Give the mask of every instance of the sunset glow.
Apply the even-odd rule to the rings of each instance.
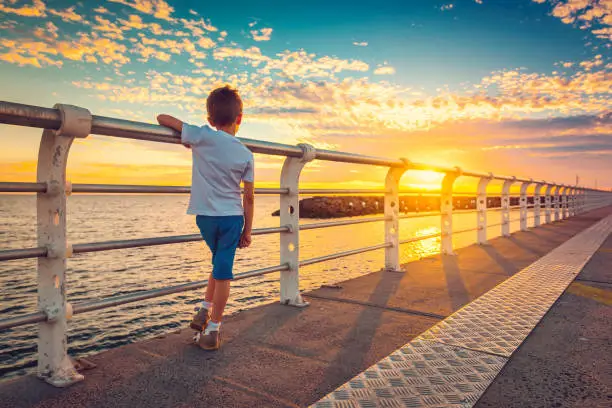
[[[284,2],[263,7],[253,2],[236,2],[230,16],[221,4],[167,0],[110,0],[96,3],[43,0],[0,0],[0,84],[3,100],[45,106],[60,102],[88,107],[92,113],[149,122],[162,111],[196,124],[205,121],[205,97],[213,87],[228,83],[238,88],[245,100],[245,118],[239,136],[292,144],[306,142],[318,147],[444,165],[508,175],[529,176],[564,183],[574,183],[578,172],[584,186],[610,187],[612,176],[612,73],[612,3],[608,1],[546,0],[391,1],[374,6],[352,2]],[[190,183],[190,153],[181,147],[92,136],[76,143],[70,156],[69,173],[72,182],[185,185]],[[0,157],[0,181],[34,181],[39,130],[2,126]],[[304,170],[303,186],[383,186],[385,170],[315,161]],[[282,158],[257,155],[257,185],[277,186]],[[409,172],[401,182],[406,188],[437,189],[442,176],[429,172]]]

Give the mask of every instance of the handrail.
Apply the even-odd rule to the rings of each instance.
[[[91,134],[175,144],[180,144],[180,134],[168,128],[153,124],[119,119],[96,115],[92,115]],[[415,170],[425,170],[446,173],[453,173],[458,172],[462,175],[476,177],[490,177],[487,173],[463,170],[455,168],[393,159],[320,149],[316,149],[315,158],[321,160],[360,164],[365,164],[389,167],[408,168]],[[61,112],[57,109],[0,101],[0,123],[57,130],[61,124]],[[302,157],[303,151],[300,147],[284,144],[245,138],[237,138],[255,153],[293,157]],[[518,182],[528,182],[532,179],[493,175],[492,179],[503,180],[514,180]]]

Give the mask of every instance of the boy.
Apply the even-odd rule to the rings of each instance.
[[[168,127],[181,133],[181,141],[186,147],[191,148],[193,157],[191,194],[187,213],[196,215],[196,221],[202,236],[212,253],[213,270],[210,275],[205,297],[202,306],[193,318],[189,326],[199,332],[195,338],[199,346],[206,350],[217,350],[221,345],[220,328],[223,312],[229,296],[230,282],[233,278],[232,271],[236,247],[245,248],[250,245],[254,207],[254,162],[252,153],[235,137],[242,120],[242,101],[237,91],[226,86],[212,91],[207,99],[208,123],[217,130],[206,125],[199,127],[187,124],[169,115],[159,115],[157,119],[160,125]],[[242,180],[244,184],[244,192],[241,204],[240,186]]]

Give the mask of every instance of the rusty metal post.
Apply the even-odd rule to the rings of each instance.
[[[400,258],[399,231],[399,215],[400,211],[399,192],[399,183],[402,176],[410,166],[409,160],[402,159],[407,166],[404,168],[390,168],[386,176],[385,185],[384,207],[385,221],[385,242],[394,244],[392,246],[385,248],[385,269],[389,271],[401,271]]]
[[[66,260],[72,252],[66,238],[66,195],[71,192],[66,179],[66,166],[70,147],[74,139],[87,137],[91,131],[92,117],[88,110],[70,105],[57,105],[63,121],[59,130],[43,130],[38,157],[37,182],[47,184],[47,192],[37,194],[37,224],[38,246],[47,248],[48,256],[38,258],[38,308],[46,314],[47,320],[39,324],[38,349],[38,376],[56,387],[65,387],[82,380],[83,376],[77,372],[67,354],[67,321],[71,313],[71,307],[66,300]]]
[[[457,168],[455,172],[450,172],[446,174],[442,181],[441,192],[441,253],[447,255],[454,255],[452,239],[453,209],[453,186],[454,182],[461,174],[461,169]]]
[[[478,196],[477,197],[477,244],[483,245],[487,243],[487,188],[488,184],[493,178],[493,174],[490,172],[488,177],[481,177],[478,184],[477,191]]]
[[[299,179],[301,171],[305,165],[315,159],[316,151],[313,146],[306,144],[299,144],[303,152],[302,157],[287,157],[281,170],[280,189],[287,189],[289,193],[280,195],[280,226],[289,226],[290,231],[280,233],[280,263],[289,265],[289,270],[281,271],[280,286],[280,304],[302,307],[309,305],[302,299],[299,289]]]
[[[516,178],[515,176],[510,180],[505,180],[502,187],[501,202],[501,236],[510,236],[510,189],[511,185],[515,182]]]
[[[528,182],[524,182],[521,184],[520,195],[520,231],[526,231],[527,229],[528,209],[527,190],[529,186],[533,183],[533,179]]]

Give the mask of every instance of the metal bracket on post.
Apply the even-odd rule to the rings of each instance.
[[[399,214],[400,210],[399,193],[399,182],[404,173],[411,167],[411,163],[406,159],[402,158],[402,160],[406,166],[402,168],[390,168],[386,176],[385,183],[384,209],[385,221],[385,243],[392,243],[392,247],[385,247],[385,270],[390,271],[401,271],[400,258],[399,231]]]
[[[551,216],[551,191],[555,186],[553,181],[553,184],[547,184],[545,192],[545,222],[546,224],[551,223],[552,219]]]
[[[441,190],[441,200],[440,204],[441,216],[441,253],[445,255],[454,255],[452,239],[453,209],[453,185],[456,179],[462,174],[462,170],[457,167],[455,172],[446,173],[442,181]]]
[[[44,183],[49,187],[49,192],[37,193],[37,226],[38,246],[49,248],[48,256],[38,258],[38,308],[47,315],[48,320],[39,323],[38,348],[38,377],[57,387],[66,387],[85,378],[76,371],[67,353],[67,317],[71,310],[66,301],[65,279],[66,259],[72,253],[66,239],[66,166],[70,147],[74,139],[87,137],[91,130],[92,116],[86,109],[69,105],[54,105],[59,110],[62,120],[60,128],[56,131],[47,129],[43,131],[38,157],[37,172],[37,182]]]
[[[487,188],[488,184],[495,176],[491,173],[486,177],[481,177],[478,184],[477,191],[477,201],[476,205],[477,209],[477,243],[481,245],[487,244]]]
[[[541,225],[541,189],[547,182],[543,181],[536,183],[534,191],[534,227],[537,227]]]
[[[501,202],[501,236],[510,236],[510,189],[511,185],[515,182],[516,178],[513,176],[511,180],[505,180],[502,187]]]
[[[561,185],[557,185],[555,190],[553,198],[554,219],[554,221],[558,221],[560,218],[560,190],[564,188],[565,187]]]
[[[281,189],[287,189],[289,193],[280,195],[280,226],[289,226],[289,231],[280,233],[280,258],[281,264],[288,264],[289,270],[281,271],[280,284],[280,304],[302,307],[309,305],[303,299],[300,293],[299,285],[299,177],[304,166],[316,158],[316,149],[310,144],[298,144],[303,153],[301,157],[287,157],[282,167],[280,183]]]
[[[533,184],[533,178],[528,182],[522,182],[520,190],[520,231],[527,231],[528,204],[527,195],[527,190],[529,185]]]

